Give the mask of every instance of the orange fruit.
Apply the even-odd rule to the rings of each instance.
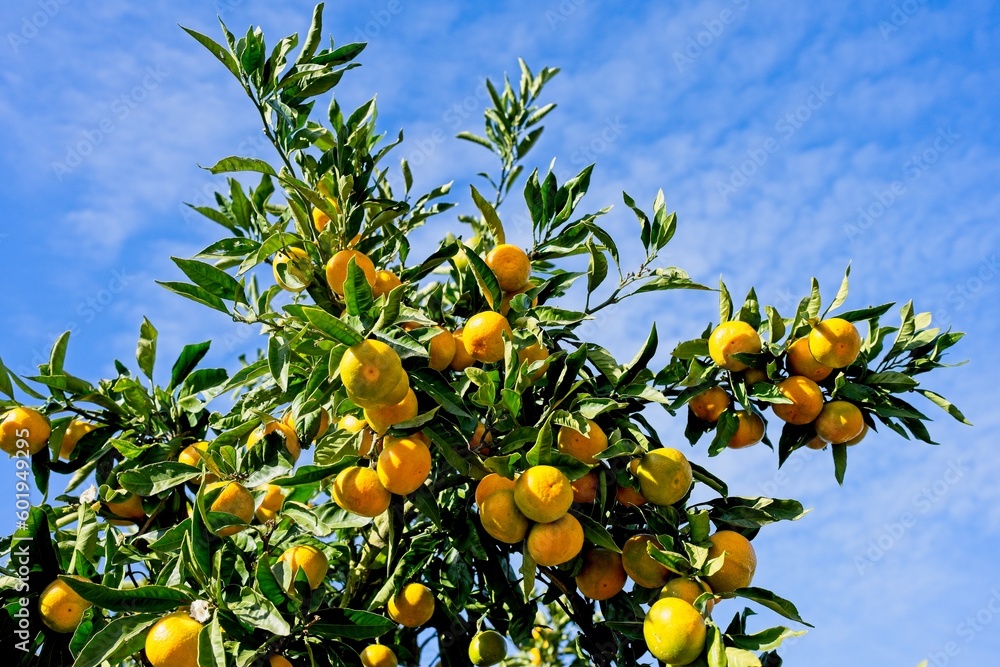
[[[514,495],[517,506],[529,519],[541,523],[549,523],[557,520],[567,513],[573,501],[573,494],[570,480],[557,468],[545,465],[539,465],[528,469],[518,477],[515,484]]]
[[[865,424],[862,413],[858,407],[846,401],[835,400],[829,402],[825,405],[814,423],[817,435],[824,440],[833,444],[844,444],[862,434]]]
[[[725,594],[730,593],[739,588],[744,588],[750,586],[755,572],[757,561],[752,544],[742,534],[729,530],[721,530],[710,536],[711,545],[709,549],[708,559],[714,559],[725,553],[723,564],[720,569],[713,574],[705,578],[712,591],[719,594]]]
[[[130,494],[122,501],[106,503],[106,508],[113,514],[129,521],[111,521],[117,525],[121,525],[133,522],[138,522],[146,518],[146,514],[143,508],[142,497],[135,494]]]
[[[255,516],[255,504],[252,494],[243,486],[236,482],[219,481],[209,485],[205,489],[207,493],[218,489],[222,489],[209,506],[208,511],[231,514],[237,518],[244,524],[249,524]],[[235,524],[224,527],[212,532],[221,537],[227,537],[245,530],[247,526]]]
[[[563,426],[559,429],[557,436],[557,447],[561,453],[570,455],[584,463],[592,466],[598,462],[595,456],[607,448],[608,440],[602,429],[592,420],[587,420],[588,430],[585,435],[571,427]]]
[[[681,599],[687,602],[693,606],[697,600],[702,594],[707,593],[712,594],[712,590],[706,583],[698,581],[689,577],[679,577],[670,580],[665,584],[659,595],[658,599],[673,598]],[[710,614],[714,604],[714,599],[710,599],[706,605],[706,612]]]
[[[689,409],[697,418],[710,423],[716,423],[723,412],[729,408],[731,400],[727,392],[719,386],[709,388],[693,397],[688,403]]]
[[[822,450],[830,444],[818,436],[817,436],[806,443],[806,447],[815,450]]]
[[[832,373],[833,369],[820,363],[815,359],[810,351],[808,337],[804,337],[796,340],[787,348],[785,362],[790,375],[804,376],[815,382],[820,382],[825,379]]]
[[[485,499],[494,493],[501,490],[507,490],[513,492],[515,485],[515,481],[507,478],[495,473],[490,473],[480,480],[476,487],[475,496],[475,501],[476,505],[481,507]]]
[[[77,593],[63,580],[57,578],[44,589],[38,599],[38,608],[43,623],[52,630],[59,633],[69,633],[75,631],[82,619],[84,612],[93,605]],[[72,578],[82,581],[89,581],[79,575]]]
[[[272,263],[272,269],[275,281],[282,289],[295,293],[301,292],[311,284],[313,279],[313,267],[311,259],[307,251],[301,248],[289,247],[283,252],[277,252]]]
[[[248,448],[253,447],[267,435],[276,432],[284,436],[285,443],[285,447],[291,456],[293,461],[297,461],[301,452],[299,441],[295,429],[280,421],[271,421],[259,427],[252,432],[248,438],[247,443]]]
[[[712,333],[709,339],[709,353],[714,362],[723,369],[734,371],[746,370],[748,366],[732,356],[736,354],[759,354],[762,348],[762,342],[756,330],[750,324],[740,321],[729,321],[718,326]]]
[[[317,232],[322,232],[327,227],[331,220],[327,214],[318,208],[313,208],[312,213],[313,224]],[[328,200],[336,212],[339,214],[341,210],[338,203],[335,199],[328,197]]]
[[[781,394],[793,402],[785,404],[775,403],[771,404],[772,410],[777,417],[790,424],[801,425],[810,423],[819,415],[824,403],[822,391],[818,385],[811,379],[801,376],[792,376],[778,383],[776,387]]]
[[[670,571],[648,554],[647,545],[651,543],[660,548],[659,543],[653,535],[645,534],[639,534],[630,538],[625,543],[622,549],[622,562],[627,575],[639,586],[652,589],[662,587],[667,581],[670,575]]]
[[[582,527],[578,520],[572,515],[567,513],[560,518],[549,523],[536,523],[529,531],[527,539],[527,548],[529,553],[539,566],[555,566],[569,561],[576,557],[582,549],[584,541],[584,535]]]
[[[755,384],[761,382],[768,382],[769,379],[766,371],[761,369],[748,368],[744,374],[744,381],[747,386],[751,387]]]
[[[627,575],[623,566],[621,554],[602,548],[589,550],[583,557],[583,567],[575,578],[577,586],[582,594],[591,599],[600,601],[611,598],[623,589],[627,579]]]
[[[99,427],[97,424],[77,420],[73,420],[66,429],[60,447],[59,458],[69,459],[72,453],[83,436]]]
[[[619,485],[616,490],[616,501],[625,506],[633,506],[637,507],[646,503],[647,499],[637,490],[629,486]]]
[[[418,627],[427,623],[433,615],[435,607],[435,599],[430,589],[420,583],[409,583],[397,595],[389,600],[387,607],[389,618],[405,627]]]
[[[834,369],[846,367],[853,363],[859,355],[862,342],[859,332],[853,324],[840,318],[830,318],[814,325],[808,336],[808,347],[811,354],[818,363]]]
[[[398,662],[397,657],[391,649],[383,645],[368,645],[360,654],[362,667],[398,667]]]
[[[463,345],[470,356],[475,360],[486,363],[494,363],[504,359],[504,345],[503,332],[511,339],[513,335],[510,325],[504,316],[492,311],[484,311],[473,316],[467,321],[462,334]]]
[[[673,448],[663,447],[649,452],[641,458],[637,468],[636,475],[639,481],[642,495],[651,503],[661,506],[672,505],[682,499],[691,487],[693,476],[690,464],[682,452]]]
[[[145,650],[146,658],[153,667],[198,667],[198,653],[199,635],[203,626],[185,611],[177,611],[163,617],[150,628],[145,639]]]
[[[736,412],[736,416],[738,420],[738,425],[737,430],[728,443],[728,448],[738,449],[747,447],[755,444],[761,441],[763,437],[765,428],[764,423],[760,416],[755,413],[751,413],[741,410]]]
[[[476,361],[465,347],[464,342],[464,328],[460,328],[451,333],[456,344],[455,353],[449,365],[452,370],[460,372],[474,365]]]
[[[363,408],[390,405],[397,403],[405,398],[408,387],[408,380],[403,370],[399,356],[389,345],[378,340],[364,340],[348,348],[341,359],[338,366],[341,379],[351,401]],[[399,387],[403,383],[401,393]]]
[[[531,263],[526,253],[519,247],[509,244],[500,244],[488,253],[485,259],[486,263],[494,273],[501,289],[506,292],[516,292],[524,288],[528,282],[531,271]]]
[[[510,310],[512,299],[518,295],[528,292],[537,286],[529,280],[523,288],[514,291],[504,292],[502,296],[499,311],[503,315],[507,316]],[[538,304],[538,298],[537,296],[532,299],[531,303],[532,307],[536,307]]]
[[[8,411],[0,422],[0,449],[12,456],[18,452],[26,449],[28,454],[33,455],[42,450],[45,446],[51,433],[51,429],[48,419],[39,412],[29,408],[17,407]]]
[[[473,435],[469,442],[469,449],[483,456],[488,456],[490,453],[490,448],[489,446],[493,439],[492,434],[487,432],[484,423],[478,422]]]
[[[276,654],[272,654],[267,657],[268,667],[292,667],[292,663],[284,657]]]
[[[384,435],[392,426],[414,419],[418,414],[418,407],[416,395],[412,389],[408,389],[404,399],[394,405],[365,408],[364,413],[365,420],[374,431],[380,436]]]
[[[469,659],[475,667],[491,667],[503,661],[507,655],[507,645],[505,637],[495,630],[485,630],[477,633],[471,640],[468,651]]]
[[[339,250],[332,256],[326,265],[325,270],[328,283],[333,292],[342,297],[345,292],[344,284],[346,280],[349,262],[353,258],[357,266],[364,274],[369,285],[374,285],[376,278],[376,271],[372,260],[362,252],[351,249]]]
[[[373,517],[380,515],[387,510],[391,501],[391,494],[382,484],[377,473],[369,468],[355,467],[349,467],[340,472],[335,479],[332,495],[337,505],[348,511],[362,516]]]
[[[389,492],[401,495],[407,495],[417,490],[428,477],[431,469],[431,454],[427,445],[419,439],[408,437],[387,437],[378,459],[377,470],[378,479]]]
[[[543,362],[539,368],[529,374],[532,381],[538,380],[545,372],[549,365],[547,360],[550,355],[549,351],[540,343],[536,342],[521,349],[517,353],[520,363],[529,367],[536,362]]]
[[[599,475],[596,470],[592,470],[583,476],[570,484],[573,492],[573,503],[590,503],[595,501],[598,493],[600,482]]]
[[[368,425],[366,421],[359,419],[353,415],[345,415],[338,423],[338,428],[353,433],[365,431],[359,449],[358,455],[363,457],[368,455],[371,450],[373,442],[373,436],[372,431],[367,429]]]
[[[643,634],[651,654],[659,660],[672,665],[687,665],[695,661],[704,650],[707,632],[707,626],[701,614],[689,603],[677,598],[660,599],[652,605],[646,615],[643,625]]]
[[[869,426],[865,422],[861,431],[858,435],[851,439],[843,443],[848,446],[852,446],[860,443],[864,439],[867,434],[869,430]]]
[[[277,518],[282,508],[284,500],[284,496],[282,487],[272,484],[266,484],[257,488],[264,491],[264,495],[255,511],[255,515],[258,521],[262,523],[273,520]]]
[[[324,408],[320,408],[319,424],[314,439],[319,441],[327,432],[331,422],[329,412]],[[282,417],[282,422],[294,430],[296,426],[296,417],[290,410]]]
[[[432,338],[429,345],[429,359],[428,364],[430,368],[439,371],[443,371],[449,367],[455,357],[457,346],[455,337],[448,331],[441,327],[436,327],[440,332]]]
[[[509,544],[515,544],[522,541],[526,536],[529,526],[529,520],[518,508],[512,490],[504,488],[492,492],[483,499],[480,505],[480,519],[484,529],[495,539],[501,542]]]
[[[375,276],[375,280],[371,282],[372,286],[373,298],[378,298],[389,293],[393,289],[402,285],[402,283],[398,276],[391,271],[387,270],[377,270]]]
[[[178,462],[198,468],[204,467],[213,470],[209,465],[208,460],[204,459],[202,453],[208,449],[210,443],[203,441],[199,441],[188,446],[178,454]],[[218,475],[213,472],[209,472],[205,474],[205,481],[209,484],[219,480]]]
[[[300,568],[303,571],[309,583],[310,589],[314,590],[321,586],[329,569],[329,562],[327,557],[321,550],[309,545],[295,545],[285,550],[278,559],[291,571],[292,582],[290,586],[290,590],[294,589],[294,581]]]

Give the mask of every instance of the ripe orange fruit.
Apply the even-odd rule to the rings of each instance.
[[[470,661],[477,667],[491,667],[503,661],[507,655],[507,645],[505,637],[495,630],[485,630],[477,633],[470,642],[468,653]]]
[[[72,453],[83,436],[99,427],[97,424],[77,420],[73,420],[67,428],[64,434],[60,447],[59,458],[69,459]]]
[[[781,394],[793,402],[786,404],[773,403],[771,407],[777,417],[790,424],[801,425],[810,423],[819,415],[824,403],[822,391],[818,385],[811,379],[801,376],[793,376],[779,382],[776,387]]]
[[[327,432],[331,422],[329,412],[324,408],[319,408],[320,415],[319,424],[314,439],[319,441]],[[290,411],[282,417],[282,422],[292,429],[295,429],[296,416]]]
[[[621,504],[627,507],[632,506],[638,507],[646,503],[647,499],[637,490],[629,486],[619,485],[616,490],[616,501]]]
[[[768,382],[769,379],[766,371],[762,369],[748,368],[744,374],[744,381],[746,386],[750,387],[759,382]]]
[[[398,662],[397,657],[391,649],[383,645],[370,645],[361,651],[360,656],[362,667],[398,667]]]
[[[573,501],[573,494],[570,481],[559,469],[552,466],[540,465],[529,468],[519,476],[515,484],[514,495],[517,506],[529,519],[541,523],[549,523],[557,520],[567,513]]]
[[[33,455],[42,450],[45,446],[51,433],[51,429],[48,419],[39,412],[30,408],[16,407],[7,412],[0,423],[0,449],[12,456],[26,448],[28,454]]]
[[[509,338],[513,337],[512,329],[504,316],[492,311],[485,311],[472,316],[466,323],[462,335],[463,344],[466,350],[473,359],[486,363],[494,363],[504,359],[504,342],[502,334],[506,333]]]
[[[209,443],[203,441],[199,441],[188,446],[178,454],[178,462],[198,468],[204,467],[212,470],[207,460],[203,459],[202,453],[208,449]],[[205,481],[210,484],[218,480],[218,475],[213,472],[208,472],[205,476]]]
[[[394,404],[405,398],[408,387],[408,380],[403,370],[399,356],[390,346],[378,340],[365,340],[348,348],[339,362],[339,372],[349,397],[353,403],[363,408],[384,406]],[[399,384],[405,380],[403,392],[399,393]]]
[[[292,579],[289,591],[294,590],[294,581],[300,568],[304,573],[309,583],[310,589],[314,590],[321,586],[329,569],[329,562],[327,557],[321,550],[309,545],[296,545],[285,550],[278,559],[291,571]]]
[[[485,260],[490,269],[494,272],[501,289],[506,292],[516,292],[524,288],[529,280],[531,269],[531,263],[526,253],[519,247],[509,244],[500,244],[488,253]]]
[[[846,443],[860,435],[864,429],[865,424],[860,409],[852,403],[840,400],[836,400],[826,403],[814,424],[818,436],[829,443],[836,444]]]
[[[284,657],[276,654],[272,654],[267,657],[268,667],[292,667],[292,663]]]
[[[387,607],[389,618],[405,627],[418,627],[427,623],[433,615],[435,607],[435,599],[430,589],[420,583],[409,583],[397,595],[389,600]]]
[[[209,512],[219,512],[234,515],[244,524],[249,524],[254,517],[255,507],[253,496],[247,489],[237,482],[220,481],[206,486],[206,493],[217,489],[221,490],[209,507]],[[228,525],[213,533],[221,537],[228,537],[246,529],[246,525]]]
[[[750,586],[755,572],[757,561],[755,552],[751,543],[742,534],[729,530],[721,530],[710,536],[711,545],[709,549],[708,559],[715,559],[724,553],[725,557],[722,567],[712,575],[705,577],[713,592],[720,594],[730,593],[739,588],[744,588]]]
[[[623,566],[621,554],[602,548],[589,550],[584,556],[582,568],[575,578],[577,586],[582,594],[591,599],[600,601],[611,598],[623,589],[627,579],[627,575]]]
[[[660,599],[650,607],[643,624],[643,634],[650,652],[655,658],[672,665],[687,665],[695,661],[704,650],[707,632],[707,627],[703,618],[691,604],[678,598]]]
[[[327,227],[331,220],[327,214],[318,208],[313,208],[312,213],[313,224],[317,232],[322,232]],[[341,210],[338,203],[335,199],[328,197],[328,200],[336,212],[339,214]]]
[[[731,400],[727,392],[719,386],[713,386],[693,397],[688,403],[689,409],[697,418],[710,423],[716,423],[723,412],[729,408]]]
[[[285,443],[285,447],[291,456],[293,461],[297,461],[301,452],[299,441],[295,429],[280,421],[271,421],[259,427],[252,432],[248,438],[247,443],[248,448],[253,447],[267,435],[276,432],[284,436]]]
[[[371,430],[366,430],[368,426],[367,421],[359,419],[353,415],[345,415],[338,423],[338,428],[344,430],[354,433],[365,431],[359,449],[358,455],[363,457],[368,455],[371,450],[373,442],[373,435]]]
[[[475,502],[477,506],[481,507],[485,499],[494,493],[501,490],[507,490],[513,492],[515,485],[515,481],[507,478],[495,473],[490,473],[480,480],[476,487],[475,496]]]
[[[455,353],[449,365],[452,370],[460,372],[474,365],[476,361],[465,347],[464,342],[464,328],[460,328],[451,333],[456,344]]]
[[[646,545],[651,543],[660,548],[659,543],[653,535],[645,534],[639,534],[630,538],[625,543],[622,549],[622,562],[627,575],[639,586],[652,589],[662,587],[667,581],[671,572],[662,564],[649,555]]]
[[[814,325],[808,336],[808,343],[809,351],[818,363],[831,368],[842,368],[848,366],[856,360],[859,354],[862,342],[859,332],[853,324],[840,318],[830,318]]]
[[[527,539],[528,552],[538,565],[545,566],[555,566],[569,561],[576,557],[582,549],[584,541],[584,534],[581,524],[573,515],[566,513],[561,518],[549,523],[537,523],[530,529]]]
[[[391,494],[382,484],[377,473],[369,468],[355,467],[349,467],[340,472],[335,479],[332,496],[337,505],[349,512],[363,516],[372,517],[378,516],[387,510],[391,501]]]
[[[568,426],[562,426],[559,430],[557,436],[557,447],[561,453],[570,455],[584,463],[592,466],[598,462],[595,456],[607,448],[608,440],[602,429],[592,420],[587,420],[589,428],[586,435]]]
[[[430,368],[439,371],[443,371],[448,368],[455,356],[457,346],[455,337],[448,331],[441,327],[437,327],[439,333],[432,338],[429,345],[429,359],[428,364]]]
[[[375,275],[375,279],[372,283],[373,298],[378,298],[389,293],[393,289],[402,285],[402,283],[398,276],[391,271],[385,270],[378,270]]]
[[[59,633],[69,633],[75,631],[79,625],[85,611],[93,605],[74,591],[65,581],[57,578],[44,589],[38,599],[38,608],[43,623],[52,630]],[[84,577],[77,576],[72,577],[81,581],[87,581]]]
[[[507,544],[515,544],[522,541],[526,536],[529,526],[529,520],[519,509],[515,501],[513,491],[509,489],[500,489],[492,492],[483,499],[480,505],[480,517],[483,527],[494,539]]]
[[[815,359],[810,351],[808,336],[796,340],[787,348],[785,362],[790,375],[804,376],[816,382],[820,382],[825,379],[832,373],[833,369],[820,363]]]
[[[418,414],[418,407],[416,395],[412,389],[408,389],[406,395],[403,400],[393,405],[365,408],[364,413],[365,420],[374,431],[380,436],[384,435],[392,426],[414,419]]]
[[[138,522],[146,518],[146,514],[143,508],[142,497],[135,494],[130,494],[122,501],[106,503],[106,508],[113,514],[127,521],[121,521],[111,520],[117,525],[126,525],[132,522]]]
[[[198,643],[202,625],[195,620],[185,611],[177,611],[163,617],[149,629],[145,639],[145,648],[146,658],[153,667],[198,667]]]
[[[673,598],[677,598],[685,601],[693,606],[699,597],[704,593],[712,594],[712,590],[706,583],[698,581],[689,577],[679,577],[670,580],[665,584],[659,595],[658,599]],[[705,606],[706,612],[710,614],[714,605],[714,599],[710,599]]]
[[[431,469],[431,454],[426,444],[419,439],[408,437],[397,438],[387,437],[378,459],[377,470],[378,479],[389,492],[401,495],[407,495],[417,490],[428,477]]]
[[[265,484],[257,490],[264,490],[264,494],[255,512],[256,519],[262,523],[276,519],[281,511],[285,497],[284,496],[282,487],[272,484]]]
[[[469,449],[483,456],[488,456],[490,453],[490,448],[489,446],[493,439],[492,434],[487,432],[484,423],[478,422],[473,435],[469,442]]]
[[[277,252],[272,263],[272,268],[275,281],[282,289],[295,293],[301,292],[311,284],[313,279],[313,265],[307,251],[301,248],[289,247],[283,252]]]
[[[530,373],[530,379],[533,381],[538,380],[545,372],[549,365],[547,360],[550,355],[549,351],[540,343],[536,342],[528,346],[518,350],[518,358],[521,363],[526,366],[530,366],[535,362],[545,362],[536,370]]]
[[[649,452],[641,458],[637,468],[636,475],[639,481],[641,493],[649,502],[660,506],[673,505],[686,495],[692,484],[693,476],[690,464],[682,452],[673,448],[663,447]]]
[[[600,482],[599,474],[596,470],[592,470],[583,476],[570,484],[573,492],[573,503],[590,503],[595,501],[598,493]]]
[[[830,444],[818,436],[817,436],[806,443],[806,447],[815,450],[822,450]]]
[[[737,371],[746,370],[748,366],[732,356],[736,354],[759,354],[762,347],[762,342],[756,330],[746,322],[738,321],[729,321],[718,326],[712,333],[708,341],[710,356],[717,365],[726,370]]]
[[[747,447],[755,444],[761,441],[763,437],[765,428],[764,423],[760,416],[755,413],[751,413],[741,410],[736,412],[736,416],[738,420],[738,425],[737,430],[728,444],[728,448],[738,449]]]
[[[345,291],[344,284],[347,277],[347,270],[350,260],[353,258],[358,268],[362,270],[369,285],[374,285],[376,277],[376,271],[372,260],[362,252],[351,249],[339,250],[332,256],[325,267],[325,271],[328,283],[332,291],[343,298]]]

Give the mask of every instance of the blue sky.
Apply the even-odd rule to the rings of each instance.
[[[776,474],[774,456],[764,447],[725,454],[711,463],[737,493],[799,498],[814,511],[798,523],[767,528],[756,541],[760,564],[755,582],[792,599],[816,628],[784,652],[789,665],[895,664],[991,665],[1000,646],[1000,572],[994,556],[1000,544],[996,391],[989,369],[997,326],[1000,145],[1000,15],[991,1],[806,3],[735,1],[649,3],[638,9],[587,0],[512,2],[486,8],[477,3],[381,0],[330,4],[326,25],[339,42],[368,40],[362,69],[350,73],[338,91],[345,109],[378,94],[381,127],[392,135],[404,127],[407,141],[395,153],[411,160],[419,189],[454,180],[456,198],[467,211],[470,174],[494,167],[485,150],[450,138],[461,129],[479,131],[485,98],[482,79],[517,72],[517,59],[563,68],[545,97],[560,104],[532,155],[543,169],[553,156],[563,177],[597,160],[588,208],[616,205],[605,221],[624,243],[626,260],[639,258],[635,219],[620,205],[623,188],[647,207],[660,187],[679,216],[679,230],[665,258],[708,284],[723,276],[735,295],[755,285],[762,300],[789,312],[815,274],[831,298],[846,265],[852,261],[851,307],[912,298],[938,322],[970,333],[952,357],[973,362],[930,378],[929,386],[954,400],[977,426],[963,427],[941,416],[931,427],[942,446],[934,448],[879,434],[852,450],[846,485],[837,488],[828,453],[799,452]],[[222,181],[197,167],[234,153],[269,157],[253,113],[224,69],[177,28],[178,23],[215,36],[219,13],[235,32],[260,23],[270,39],[307,27],[310,4],[233,0],[93,4],[72,0],[8,0],[0,12],[0,115],[6,138],[0,143],[4,312],[0,351],[8,366],[26,373],[46,357],[53,337],[72,328],[69,369],[91,379],[110,373],[115,356],[131,363],[141,315],[148,314],[161,333],[161,363],[166,366],[184,342],[214,339],[210,362],[230,366],[236,353],[255,343],[252,333],[165,292],[152,280],[179,278],[168,255],[190,256],[219,236],[216,227],[186,214],[182,202],[202,203]],[[609,313],[592,328],[594,336],[622,357],[630,357],[654,320],[664,342],[695,337],[718,312],[711,293],[655,296]],[[502,211],[515,241],[528,242],[516,197]],[[661,412],[651,416],[672,443],[681,442],[682,425]],[[423,232],[428,239],[456,227],[442,218]],[[738,607],[725,602],[715,613],[724,622]]]

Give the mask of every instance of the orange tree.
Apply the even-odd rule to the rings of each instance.
[[[252,181],[232,178],[214,206],[195,209],[225,229],[225,236],[190,259],[173,259],[188,280],[162,286],[261,332],[267,343],[235,372],[200,366],[210,343],[188,344],[157,385],[156,328],[143,320],[134,369],[116,361],[116,376],[92,384],[64,368],[68,334],[58,340],[36,376],[20,378],[0,365],[1,446],[16,459],[19,527],[3,541],[1,634],[21,665],[295,665],[498,664],[510,643],[518,649],[506,664],[633,665],[648,652],[668,664],[779,665],[778,644],[799,630],[748,628],[749,608],[724,624],[712,619],[734,597],[804,624],[792,603],[752,582],[757,559],[752,544],[763,526],[804,515],[797,500],[732,496],[723,481],[660,439],[644,412],[650,406],[687,417],[686,434],[693,446],[706,436],[709,456],[762,442],[777,449],[779,465],[798,448],[828,449],[842,481],[849,448],[878,427],[931,443],[923,413],[907,399],[919,393],[964,422],[958,409],[917,382],[962,335],[930,328],[930,316],[905,305],[898,327],[881,323],[893,304],[831,314],[847,299],[847,278],[824,312],[817,282],[791,315],[759,305],[753,290],[739,308],[720,284],[720,323],[674,348],[665,368],[649,367],[659,345],[655,325],[632,360],[621,364],[605,348],[584,339],[584,324],[629,298],[676,289],[707,290],[678,268],[653,268],[677,225],[660,193],[648,214],[625,193],[624,202],[637,219],[644,260],[631,272],[621,268],[618,245],[598,221],[610,210],[577,211],[590,183],[591,166],[561,185],[551,172],[523,178],[523,194],[531,220],[531,247],[508,245],[498,208],[521,179],[523,163],[553,105],[537,101],[554,69],[533,73],[522,61],[519,83],[487,84],[491,100],[483,135],[459,134],[499,156],[500,172],[470,194],[478,214],[459,216],[472,241],[450,235],[424,256],[415,257],[410,232],[449,209],[447,186],[414,196],[410,166],[401,161],[402,193],[392,189],[384,159],[399,140],[382,146],[374,99],[346,115],[334,96],[321,123],[315,101],[336,86],[365,45],[322,46],[322,4],[303,43],[289,35],[268,51],[259,28],[237,38],[223,26],[224,45],[188,30],[232,73],[255,107],[280,161],[225,157],[210,172],[256,174]],[[34,487],[44,498],[32,508],[23,500]],[[312,450],[312,463],[296,465],[302,450]],[[781,424],[776,444],[766,427]]]

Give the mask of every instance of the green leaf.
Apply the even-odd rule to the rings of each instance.
[[[102,628],[95,633],[76,657],[72,667],[100,667],[105,663],[113,665],[122,664],[125,660],[141,651],[144,647],[147,630],[163,616],[158,613],[141,613],[113,618]]]
[[[865,379],[866,384],[873,386],[879,386],[892,392],[900,392],[907,391],[914,388],[920,384],[916,380],[909,376],[899,372],[881,372],[869,375]]]
[[[497,279],[493,272],[486,263],[476,252],[469,248],[465,247],[463,251],[466,256],[483,293],[492,304],[494,310],[500,307],[502,292]]]
[[[728,663],[726,651],[723,641],[722,634],[717,626],[710,624],[707,629],[706,647],[707,649],[706,656],[709,667],[728,667]]]
[[[230,300],[239,303],[246,303],[244,290],[237,280],[224,271],[208,263],[193,260],[171,257],[172,261],[181,269],[188,278],[211,294],[224,300]]]
[[[352,609],[333,608],[325,610],[319,614],[320,620],[310,626],[310,634],[332,639],[345,638],[355,640],[373,639],[384,635],[395,630],[397,626],[394,622],[384,616],[366,611]]]
[[[493,145],[486,139],[477,135],[475,135],[467,131],[462,131],[455,136],[457,138],[471,142],[482,146],[493,152],[494,148]]]
[[[617,545],[608,530],[600,523],[580,512],[576,511],[572,511],[573,516],[579,521],[584,531],[585,539],[596,546],[611,550],[617,553],[621,553],[621,549]]]
[[[499,245],[506,243],[504,229],[501,221],[493,205],[484,198],[473,185],[470,185],[472,197],[475,204],[482,214],[488,228],[496,244]]]
[[[168,386],[168,391],[172,391],[178,387],[197,366],[207,353],[211,345],[211,341],[206,341],[201,343],[186,345],[182,350],[178,358],[172,367],[170,383]]]
[[[344,297],[348,313],[355,317],[366,317],[374,304],[372,289],[364,272],[357,264],[354,257],[351,257],[348,263],[344,285]]]
[[[249,587],[243,587],[239,594],[239,599],[229,603],[229,609],[243,622],[251,626],[279,636],[286,636],[290,634],[291,630],[290,626],[272,602],[260,593]]]
[[[219,621],[218,614],[215,614],[209,625],[202,628],[198,637],[198,667],[226,667],[227,663],[221,628]]]
[[[276,336],[272,335],[268,340],[268,346],[267,357],[269,370],[275,382],[283,391],[287,391],[288,385],[290,368],[289,367],[290,349],[287,344],[283,344]]]
[[[177,607],[195,600],[193,593],[164,586],[150,584],[133,589],[117,589],[74,578],[66,575],[59,575],[61,579],[80,596],[97,606],[110,611],[121,612],[153,612],[174,611]]]
[[[322,18],[324,7],[324,3],[320,2],[314,8],[313,14],[309,30],[304,44],[296,60],[296,64],[307,62],[312,58],[322,41]]]
[[[317,307],[309,306],[302,308],[302,312],[313,326],[326,336],[350,346],[363,341],[364,337],[348,325],[327,312]]]
[[[622,387],[627,386],[638,376],[641,371],[645,370],[648,363],[652,358],[656,351],[658,340],[655,322],[654,322],[643,346],[630,363],[625,366],[623,373],[616,384],[616,387]]]
[[[847,446],[843,444],[835,444],[831,446],[835,467],[835,478],[842,487],[845,476],[847,464]]]
[[[849,279],[851,268],[850,264],[848,264],[840,287],[833,302],[828,307],[824,313],[822,318],[826,318],[829,313],[833,311],[845,302],[847,298],[849,290]]]
[[[201,471],[193,468],[192,466],[174,461],[164,461],[150,464],[124,472],[119,475],[119,481],[126,490],[142,496],[154,495],[201,476]]]
[[[765,589],[755,587],[739,588],[734,592],[736,596],[756,602],[768,608],[782,616],[789,619],[803,624],[809,627],[814,627],[801,618],[795,606],[790,602]]]
[[[158,284],[175,293],[219,311],[228,315],[230,314],[229,310],[221,299],[198,286],[185,283],[162,281],[154,281]]]
[[[720,324],[726,323],[732,318],[733,310],[733,303],[729,291],[720,277],[719,289],[720,295],[719,305],[720,319]]]
[[[268,162],[258,159],[234,156],[230,156],[221,160],[208,169],[212,174],[216,174],[234,172],[255,172],[277,177],[277,174]]]
[[[588,268],[588,292],[592,292],[600,286],[606,278],[608,273],[608,262],[603,252],[596,247],[589,238],[587,242],[587,247],[590,254],[590,262]]]
[[[207,49],[238,79],[240,78],[239,66],[231,53],[207,36],[185,27],[181,26],[183,30],[194,38]]]
[[[969,422],[961,411],[954,405],[942,396],[932,391],[931,390],[917,390],[928,399],[944,410],[956,420],[964,424],[972,426],[971,422]]]
[[[140,329],[140,338],[137,346],[136,357],[141,371],[152,381],[156,352],[157,331],[145,316]]]

